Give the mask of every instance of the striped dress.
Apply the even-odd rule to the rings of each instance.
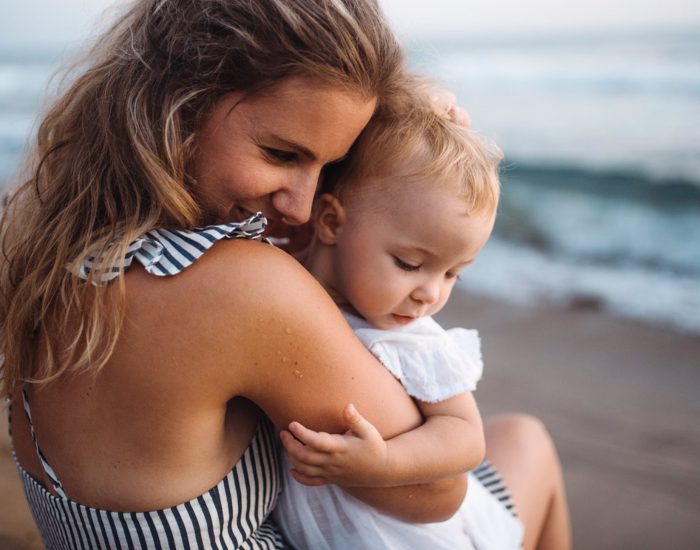
[[[261,420],[250,444],[242,456],[225,478],[207,492],[187,502],[169,508],[145,512],[115,512],[85,506],[70,499],[40,449],[39,438],[33,428],[28,397],[23,393],[24,410],[28,420],[37,454],[56,494],[50,493],[24,469],[13,454],[29,505],[46,547],[51,550],[56,549],[261,549],[284,548],[285,544],[270,515],[276,503],[280,489],[280,469],[274,428],[266,418]],[[151,274],[159,276],[173,276],[189,266],[215,243],[224,238],[260,238],[266,224],[265,217],[259,214],[243,222],[211,226],[194,231],[152,230],[131,244],[123,261],[109,269],[96,272],[94,267],[100,265],[99,259],[89,257],[81,267],[79,275],[83,278],[91,277],[95,284],[111,281],[136,260]]]

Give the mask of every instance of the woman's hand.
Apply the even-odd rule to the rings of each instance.
[[[462,127],[469,127],[471,122],[468,113],[458,106],[455,94],[447,90],[439,90],[435,89],[430,93],[429,98],[431,103],[438,114],[450,119],[453,122]]]
[[[381,487],[386,483],[388,476],[388,446],[378,431],[372,424],[359,414],[355,407],[350,404],[343,411],[343,419],[348,430],[342,435],[310,430],[298,422],[289,423],[289,431],[282,431],[280,436],[293,468],[290,473],[300,483],[311,486],[316,486],[330,483],[345,486]]]
[[[428,98],[435,112],[439,115],[450,120],[456,124],[465,128],[469,127],[471,123],[468,113],[457,105],[457,100],[456,95],[452,92],[435,86],[429,83],[424,83],[419,86],[420,92]]]

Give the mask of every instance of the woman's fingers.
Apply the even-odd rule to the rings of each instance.
[[[464,128],[468,128],[471,124],[471,120],[468,113],[464,110],[458,106],[454,106],[449,109],[448,114],[449,118],[456,124]]]
[[[454,93],[448,90],[442,89],[432,89],[429,97],[435,111],[442,115],[447,115],[450,109],[456,105],[457,99]]]
[[[447,118],[459,126],[466,128],[470,126],[471,122],[470,118],[466,111],[461,108],[457,105],[457,99],[454,93],[448,90],[429,87],[426,90],[430,102],[435,112],[439,115]]]

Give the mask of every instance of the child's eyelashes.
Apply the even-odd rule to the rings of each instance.
[[[406,261],[396,256],[392,256],[393,259],[396,266],[400,268],[401,270],[411,272],[418,271],[422,268],[422,264],[414,264]],[[452,279],[461,280],[460,273],[457,271],[448,271],[444,273],[445,279],[451,280]]]
[[[409,263],[396,256],[393,256],[394,261],[397,266],[401,269],[405,271],[415,271],[419,270],[421,266]]]

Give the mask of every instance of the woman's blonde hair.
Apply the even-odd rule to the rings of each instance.
[[[115,346],[123,319],[124,285],[120,275],[117,294],[78,279],[72,271],[88,254],[104,259],[103,269],[123,255],[130,241],[154,227],[191,228],[201,223],[203,213],[195,198],[190,166],[200,122],[219,97],[234,91],[256,94],[292,76],[305,76],[382,101],[402,77],[403,53],[374,0],[136,0],[98,41],[44,117],[19,190],[10,198],[0,223],[2,258],[0,264],[0,352],[3,356],[1,393],[14,397],[26,382],[46,383],[68,372],[97,371],[107,362]]]
[[[380,185],[385,188],[392,179],[408,193],[411,181],[428,181],[433,185],[449,186],[466,204],[470,212],[496,210],[500,193],[498,167],[503,154],[495,144],[482,138],[474,131],[456,124],[446,113],[439,112],[430,102],[420,82],[414,82],[393,96],[391,103],[384,106],[369,123],[353,146],[351,155],[328,170],[321,189],[342,199],[350,195],[362,193],[366,186]]]

